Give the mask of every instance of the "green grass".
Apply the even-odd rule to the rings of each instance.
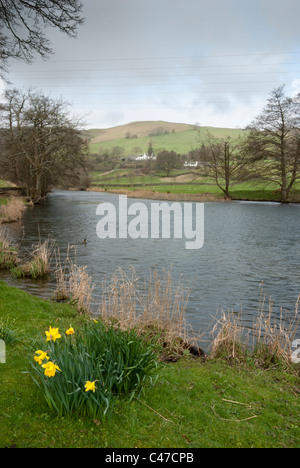
[[[251,359],[247,364],[229,364],[221,360],[200,360],[186,356],[176,363],[163,365],[157,383],[146,391],[144,396],[118,405],[110,418],[105,423],[85,417],[71,417],[59,418],[52,414],[28,373],[28,364],[23,344],[19,343],[7,347],[7,364],[0,364],[0,447],[33,447],[37,448],[80,447],[138,448],[142,447],[169,448],[220,447],[300,447],[299,413],[300,409],[299,391],[300,387],[299,370],[297,375],[279,368],[271,368],[266,371],[255,367]],[[78,315],[73,307],[39,299],[0,282],[0,317],[11,329],[15,329],[23,338],[23,343],[52,326],[64,328],[69,326],[78,327],[86,320]]]
[[[106,131],[101,130],[93,132],[91,141],[89,146],[92,153],[97,153],[102,149],[110,150],[117,146],[124,147],[125,155],[133,153],[133,148],[140,147],[142,152],[146,152],[148,148],[151,139],[155,152],[165,149],[170,151],[174,151],[178,153],[187,153],[201,145],[201,134],[204,135],[208,129],[217,137],[223,137],[227,136],[236,137],[242,132],[238,129],[215,128],[209,127],[201,127],[201,133],[199,137],[199,128],[194,128],[188,125],[185,125],[167,124],[167,128],[170,133],[151,137],[148,135],[154,127],[163,127],[165,123],[159,122],[141,122],[137,123],[123,126],[124,130],[122,131],[122,126],[110,129]],[[131,139],[126,139],[126,131],[137,134],[139,138]],[[171,131],[174,126],[174,132]]]

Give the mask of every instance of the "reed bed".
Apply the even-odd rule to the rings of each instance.
[[[296,302],[294,312],[285,311],[281,306],[278,313],[274,309],[274,305],[270,297],[267,307],[265,295],[261,294],[258,309],[258,314],[253,319],[253,326],[248,328],[244,324],[242,314],[236,314],[232,312],[225,313],[222,310],[222,316],[216,322],[211,333],[213,337],[211,347],[210,358],[224,357],[228,359],[246,359],[250,351],[257,364],[264,366],[268,366],[277,363],[291,364],[291,360],[293,345],[299,329],[300,317],[298,312],[300,299],[300,294]]]
[[[18,221],[21,217],[22,215],[25,210],[25,206],[22,198],[14,197],[10,199],[6,205],[1,205],[0,208],[0,224],[5,222],[5,223]]]
[[[17,265],[18,261],[18,249],[13,243],[6,229],[2,226],[0,226],[0,269],[9,270]]]
[[[238,314],[222,311],[221,318],[215,320],[215,324],[211,332],[213,338],[210,351],[210,357],[213,358],[225,357],[228,359],[239,359],[243,358],[248,348],[249,340],[249,333],[245,331],[242,320],[242,316]]]
[[[256,358],[262,362],[268,362],[273,363],[278,361],[283,362],[291,362],[292,348],[299,328],[300,318],[298,311],[300,299],[300,294],[296,302],[294,311],[292,314],[287,312],[280,306],[279,316],[274,313],[274,306],[270,297],[268,309],[265,313],[264,307],[265,299],[262,302],[260,308],[260,312],[256,320],[254,330],[254,335],[255,339],[253,345],[253,351]]]
[[[148,280],[138,278],[133,267],[129,275],[120,268],[114,274],[110,283],[104,283],[103,292],[98,310],[99,315],[104,323],[113,323],[122,329],[134,329],[146,337],[155,341],[165,349],[169,357],[181,354],[196,340],[189,325],[186,321],[185,314],[190,292],[182,285],[181,278],[175,286],[173,281],[171,271],[164,271],[162,279],[156,271],[151,274]]]
[[[82,314],[93,314],[101,319],[103,323],[114,326],[123,330],[130,330],[134,329],[141,335],[155,340],[172,355],[182,354],[185,349],[196,341],[189,326],[186,321],[185,314],[190,292],[182,284],[180,279],[175,287],[171,272],[164,271],[162,279],[156,271],[151,274],[148,280],[139,278],[133,267],[127,274],[123,269],[119,268],[112,277],[110,281],[104,281],[100,298],[96,304],[93,292],[95,285],[88,274],[86,266],[76,266],[76,249],[74,254],[75,260],[71,258],[71,248],[68,247],[66,259],[62,263],[60,252],[57,250],[56,273],[56,289],[53,297],[58,301],[68,301],[76,305],[78,310]]]
[[[50,274],[51,268],[51,258],[53,253],[54,245],[51,240],[46,240],[46,241],[38,243],[34,248],[33,252],[30,253],[31,260],[27,262],[21,264],[11,269],[11,273],[16,277],[20,278],[24,278],[41,279],[47,278]]]
[[[87,271],[87,266],[77,266],[70,256],[70,246],[68,246],[67,256],[64,262],[62,264],[60,251],[57,249],[56,256],[56,267],[55,271],[56,281],[56,289],[54,293],[54,296],[57,301],[68,301],[76,306],[80,314],[90,314],[92,311],[92,298],[94,287],[92,280]],[[75,254],[74,255],[76,260],[76,249],[74,249]]]

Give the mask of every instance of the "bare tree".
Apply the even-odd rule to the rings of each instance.
[[[173,170],[180,167],[181,166],[181,162],[179,156],[176,152],[164,150],[158,154],[156,161],[156,167],[157,169],[165,172],[169,176],[172,170]]]
[[[241,180],[245,177],[249,163],[249,157],[243,148],[244,140],[243,138],[232,139],[231,137],[221,138],[217,138],[207,131],[206,136],[201,137],[202,146],[199,152],[201,160],[204,165],[205,174],[215,179],[216,184],[224,193],[226,197],[230,198],[230,186],[234,181]]]
[[[297,181],[300,180],[300,103],[285,95],[284,86],[272,90],[268,102],[262,112],[249,126],[250,133],[248,138],[247,147],[248,154],[251,154],[254,162],[256,162],[256,174],[262,179],[277,184],[280,188],[282,202],[287,202],[290,198],[291,191]]]
[[[81,12],[84,4],[78,0],[41,0],[37,1],[33,0],[0,0],[0,73],[7,71],[6,65],[9,58],[20,59],[28,62],[32,61],[35,53],[46,59],[52,52],[51,45],[45,34],[45,27],[50,26],[56,28],[70,37],[76,37],[77,27],[82,24],[84,20],[81,16]]]
[[[26,188],[27,194],[36,202],[46,195],[50,188],[62,184],[74,185],[85,172],[88,164],[87,153],[87,142],[83,139],[78,127],[78,123],[70,118],[66,110],[66,103],[60,100],[54,100],[48,97],[30,90],[23,92],[13,90],[6,93],[6,104],[2,110],[3,119],[1,132],[0,165],[1,176],[6,178],[20,186]]]

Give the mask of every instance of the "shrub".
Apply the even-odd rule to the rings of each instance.
[[[48,339],[35,343],[37,351],[34,358],[30,360],[33,370],[32,377],[42,392],[50,408],[60,416],[74,414],[96,418],[103,418],[111,412],[118,399],[138,397],[146,384],[153,381],[156,376],[157,362],[157,354],[153,344],[144,342],[134,330],[128,331],[107,327],[101,322],[91,321],[75,332],[72,328],[64,334],[60,335],[58,329],[50,328],[47,333]]]

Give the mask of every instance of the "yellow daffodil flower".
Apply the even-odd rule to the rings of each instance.
[[[49,362],[41,366],[45,369],[45,375],[50,378],[55,376],[56,371],[61,371],[61,370],[57,365],[52,362]]]
[[[49,327],[49,331],[46,331],[45,333],[47,337],[47,341],[52,341],[52,339],[55,343],[56,339],[61,338],[61,334],[60,336],[58,328],[55,328]]]
[[[71,335],[75,333],[74,329],[72,328],[74,327],[71,327],[66,331],[66,335]]]
[[[47,355],[47,352],[45,352],[41,350],[38,350],[34,353],[37,354],[38,354],[38,356],[34,356],[34,359],[40,366],[42,363],[45,359],[49,360],[50,359]]]
[[[96,381],[93,382],[87,381],[85,385],[85,392],[91,391],[95,392],[96,388],[95,385]]]

